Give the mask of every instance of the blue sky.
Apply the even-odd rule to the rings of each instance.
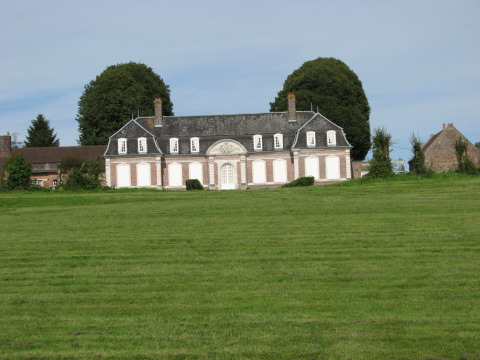
[[[132,61],[147,64],[169,84],[175,115],[221,114],[266,112],[289,74],[307,61],[320,57],[335,57],[345,62],[361,80],[372,110],[370,120],[372,129],[383,125],[392,135],[394,140],[392,159],[411,157],[409,138],[413,130],[424,142],[433,134],[441,130],[443,123],[453,123],[472,143],[480,140],[480,0],[354,1],[252,0],[107,1],[0,0],[0,134],[18,133],[18,140],[24,140],[31,121],[40,113],[49,119],[63,146],[77,145],[78,135],[76,117],[79,99],[85,86],[110,65]]]

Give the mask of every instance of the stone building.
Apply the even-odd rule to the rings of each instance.
[[[207,189],[238,189],[280,186],[301,176],[314,176],[316,184],[344,181],[352,178],[350,154],[351,146],[348,142],[342,128],[320,114],[312,111],[296,111],[294,94],[289,94],[287,112],[226,115],[192,116],[162,116],[162,100],[155,99],[155,116],[134,118],[111,136],[105,154],[105,177],[107,185],[117,187],[148,187],[162,189],[185,189],[185,180],[198,179]]]
[[[475,163],[477,167],[480,167],[480,150],[476,147],[452,125],[452,122],[447,125],[443,125],[443,129],[436,134],[432,135],[422,149],[425,155],[425,162],[426,168],[438,172],[454,171],[458,165],[455,148],[455,142],[459,139],[463,139],[467,144],[467,153],[470,158]],[[409,161],[410,171],[414,171],[413,159]]]

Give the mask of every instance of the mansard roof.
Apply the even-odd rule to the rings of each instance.
[[[209,147],[218,140],[227,139],[238,140],[250,152],[254,152],[253,145],[253,135],[263,135],[263,151],[274,151],[273,135],[278,133],[283,134],[283,141],[284,149],[299,148],[306,147],[306,141],[302,140],[305,136],[306,131],[317,131],[317,147],[327,147],[326,141],[326,131],[335,130],[337,134],[337,147],[352,147],[346,139],[342,129],[320,114],[309,111],[296,111],[296,121],[288,120],[288,112],[276,112],[249,114],[192,116],[164,116],[162,126],[154,126],[154,117],[140,117],[131,120],[122,128],[110,137],[109,144],[105,155],[118,156],[117,139],[122,138],[127,138],[127,154],[135,154],[136,144],[136,139],[140,137],[147,137],[147,154],[170,154],[169,143],[171,138],[179,138],[179,154],[190,154],[190,137],[196,137],[200,139],[199,155],[204,155]]]

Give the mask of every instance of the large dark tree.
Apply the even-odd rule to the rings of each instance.
[[[84,145],[99,145],[107,143],[109,137],[123,126],[131,118],[132,114],[144,116],[150,116],[154,114],[154,98],[162,98],[163,115],[173,115],[173,105],[170,99],[170,91],[169,86],[165,84],[162,78],[149,67],[143,64],[131,62],[127,63],[109,66],[94,80],[87,84],[78,104],[78,113],[76,119],[79,124],[79,144]]]
[[[25,143],[25,147],[55,147],[59,146],[59,141],[54,133],[54,129],[50,127],[49,121],[41,114],[39,114],[36,119],[32,120],[28,132]]]
[[[363,160],[371,147],[369,118],[370,114],[370,107],[361,82],[355,73],[343,62],[334,58],[318,58],[318,59],[306,62],[285,79],[283,88],[270,106],[270,111],[287,111],[287,97],[289,93],[294,93],[296,97],[296,109],[306,111],[318,108],[320,113],[344,129],[348,140],[354,148],[352,150],[352,159],[357,160]]]

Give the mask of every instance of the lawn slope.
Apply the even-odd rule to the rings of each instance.
[[[300,188],[213,192],[120,191],[99,193],[0,193],[0,359],[441,359],[480,359],[480,177],[440,176],[431,179],[400,178],[388,181],[352,182],[340,185]]]

